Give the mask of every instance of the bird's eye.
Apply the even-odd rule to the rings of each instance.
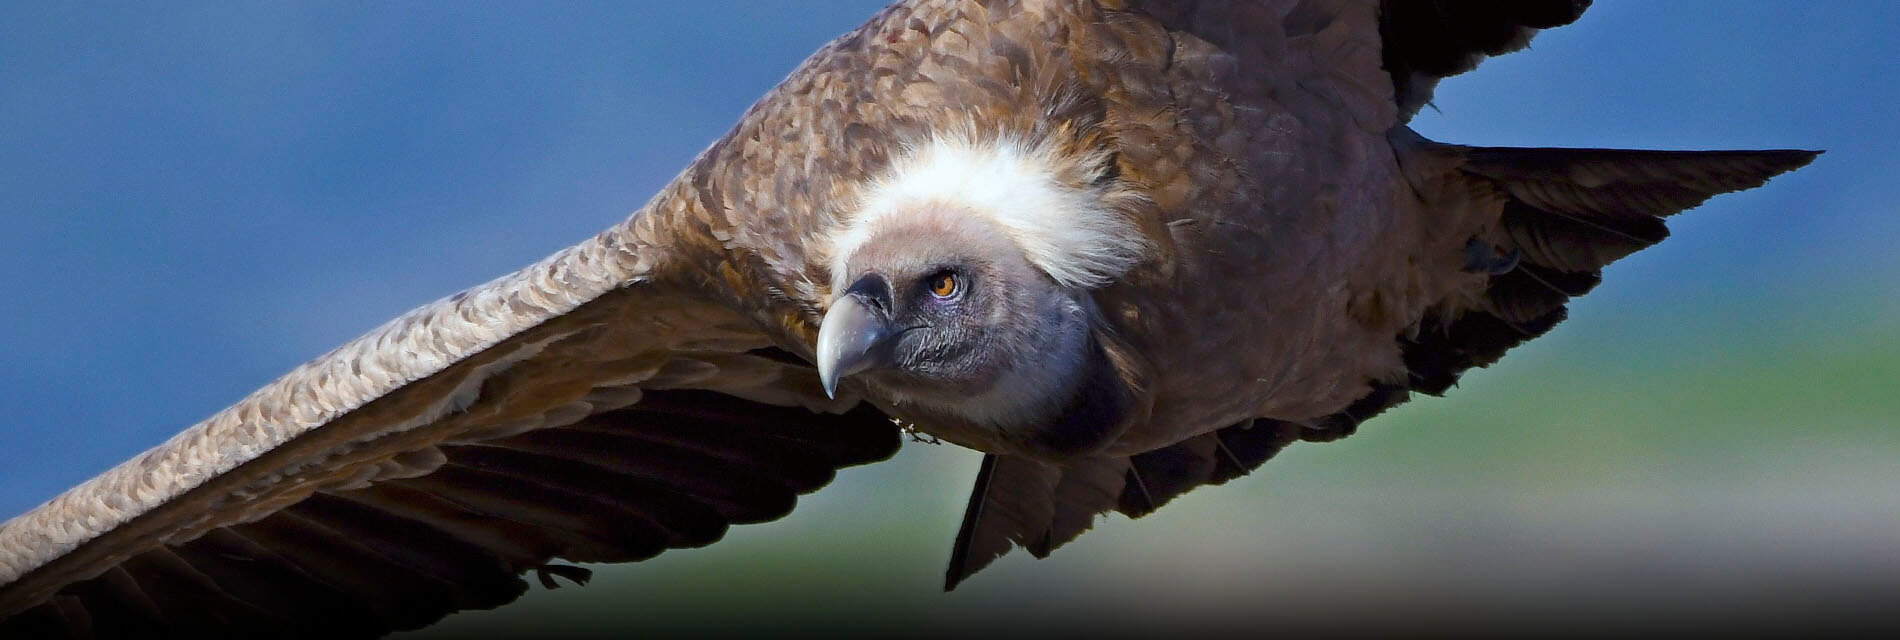
[[[958,293],[962,285],[954,272],[945,270],[931,277],[928,282],[931,294],[937,298],[942,299],[950,298]]]

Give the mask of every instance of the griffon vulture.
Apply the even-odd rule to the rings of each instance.
[[[523,270],[415,310],[300,367],[165,443],[0,526],[0,611],[5,631],[114,636],[170,631],[288,629],[325,635],[371,635],[426,625],[455,610],[501,606],[526,590],[524,575],[585,577],[562,562],[626,562],[716,541],[730,524],[774,520],[843,467],[886,458],[907,429],[986,452],[946,576],[950,587],[1017,545],[1047,555],[1110,510],[1140,517],[1193,488],[1245,475],[1291,442],[1336,440],[1413,393],[1434,394],[1564,319],[1566,300],[1596,287],[1603,266],[1665,238],[1664,217],[1808,163],[1815,151],[1675,151],[1465,147],[1423,139],[1405,126],[1440,81],[1579,17],[1586,0],[1523,2],[921,0],[898,3],[816,52],[629,220]]]

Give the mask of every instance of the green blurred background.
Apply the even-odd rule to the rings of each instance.
[[[1666,244],[1618,263],[1558,330],[1465,379],[1446,399],[1417,399],[1335,444],[1295,446],[1246,479],[1192,493],[1142,521],[1113,517],[1045,561],[1013,553],[946,596],[937,589],[978,457],[957,447],[910,444],[891,462],[848,470],[782,522],[734,528],[717,546],[599,570],[591,587],[534,592],[510,608],[456,615],[420,636],[591,634],[634,630],[1017,631],[1087,622],[1142,632],[1221,623],[1264,629],[1560,615],[1583,621],[1667,619],[1792,620],[1809,613],[1900,604],[1900,324],[1899,49],[1890,38],[1900,7],[1891,3],[1600,3],[1577,24],[1540,35],[1534,47],[1447,82],[1414,126],[1430,138],[1471,144],[1675,148],[1825,148],[1814,166],[1676,218]],[[303,361],[411,307],[521,266],[612,223],[639,204],[817,45],[863,21],[877,3],[394,4],[5,5],[0,15],[0,315],[0,517],[17,513],[155,443]]]

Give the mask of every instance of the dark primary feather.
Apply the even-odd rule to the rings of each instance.
[[[0,623],[0,638],[267,634],[318,637],[362,637],[421,627],[457,610],[493,608],[514,600],[528,589],[523,574],[532,570],[545,587],[557,576],[584,583],[588,572],[555,561],[620,562],[645,559],[670,548],[701,546],[719,539],[729,524],[770,521],[789,513],[797,496],[828,483],[838,468],[884,459],[899,447],[898,430],[884,415],[866,406],[841,416],[823,416],[800,409],[768,406],[706,391],[651,391],[634,407],[594,415],[569,426],[540,429],[498,440],[442,446],[447,462],[438,472],[347,491],[320,492],[260,520],[211,530],[192,541],[145,550],[98,577],[74,583],[46,602]]]

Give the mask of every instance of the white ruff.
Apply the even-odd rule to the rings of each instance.
[[[1130,194],[1092,186],[1108,159],[1105,154],[1082,158],[1062,157],[1051,144],[1027,145],[1011,140],[976,143],[936,137],[895,162],[888,175],[867,187],[859,208],[834,238],[830,255],[834,277],[842,279],[847,261],[882,225],[928,207],[945,207],[968,211],[994,224],[1022,250],[1027,260],[1064,287],[1098,288],[1119,277],[1142,258],[1147,249],[1146,239],[1114,202],[1130,200]]]

